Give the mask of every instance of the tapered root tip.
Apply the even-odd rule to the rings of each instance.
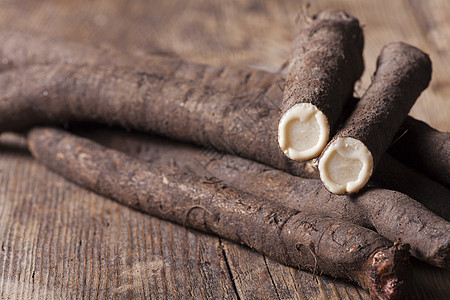
[[[370,294],[373,299],[390,299],[390,300],[403,298],[407,285],[409,274],[409,246],[398,243],[389,248],[380,249],[371,256],[369,267],[369,282],[367,283]]]
[[[354,193],[360,190],[367,182],[372,174],[373,168],[373,158],[371,153],[362,142],[353,138],[346,137],[337,139],[330,144],[323,153],[318,165],[321,180],[327,189],[334,194]]]
[[[326,117],[315,105],[307,103],[301,103],[295,105],[285,112],[280,120],[278,130],[278,140],[280,148],[289,158],[299,161],[308,160],[313,158],[319,156],[328,141],[329,135],[329,125]]]

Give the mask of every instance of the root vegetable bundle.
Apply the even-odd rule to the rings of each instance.
[[[369,291],[372,297],[380,299],[395,299],[401,295],[405,287],[408,267],[408,252],[406,246],[391,242],[375,232],[358,225],[324,215],[282,207],[275,203],[170,167],[148,164],[101,146],[89,140],[77,137],[56,129],[37,129],[29,131],[29,147],[34,156],[47,167],[68,179],[107,197],[113,198],[119,202],[153,215],[209,233],[213,233],[228,239],[248,246],[284,264],[304,269],[354,281]]]
[[[281,103],[283,80],[279,75],[250,69],[216,68],[159,57],[148,58],[133,66],[134,59],[91,49],[81,51],[79,46],[71,53],[71,43],[65,48],[58,42],[54,49],[40,43],[43,39],[27,37],[18,40],[29,38],[31,47],[26,51],[15,44],[16,34],[4,34],[4,60],[15,68],[0,73],[0,86],[4,92],[0,99],[0,132],[25,130],[37,124],[62,123],[73,120],[90,121],[119,125],[140,130],[154,132],[176,139],[214,148],[258,161],[306,178],[319,178],[316,161],[297,162],[287,159],[279,149],[277,141],[277,129],[278,111]],[[414,198],[429,199],[431,194],[440,199],[448,199],[449,191],[384,155],[379,162],[384,167],[376,169],[373,178],[375,182],[381,182],[382,187],[401,191]],[[83,53],[87,53],[86,61],[94,61],[103,54],[113,61],[118,61],[117,65],[77,65],[83,62]],[[416,178],[420,184],[410,185],[410,178]],[[55,64],[43,65],[29,65],[50,62]],[[401,146],[402,140],[398,139],[397,146]],[[444,161],[439,157],[433,161]],[[440,155],[437,151],[430,155]],[[14,50],[19,51],[13,57]],[[103,57],[99,62],[105,62]]]
[[[52,170],[73,181],[98,193],[150,214],[242,243],[285,264],[354,281],[369,290],[372,296],[388,299],[399,297],[405,285],[409,245],[413,255],[435,266],[450,268],[449,209],[450,190],[384,154],[399,126],[402,134],[388,151],[403,162],[426,173],[449,187],[448,134],[436,131],[411,118],[402,123],[411,105],[428,84],[431,71],[428,57],[416,48],[402,44],[394,44],[387,47],[379,59],[377,72],[370,88],[352,110],[346,111],[345,105],[351,104],[353,87],[362,72],[362,32],[357,20],[341,11],[325,11],[307,22],[296,38],[286,81],[279,75],[251,69],[210,67],[162,57],[135,57],[20,33],[0,31],[0,89],[0,132],[28,130],[36,125],[82,121],[96,122],[151,132],[251,159],[264,165],[233,156],[223,155],[206,158],[196,149],[152,142],[149,149],[124,137],[119,141],[103,136],[106,145],[151,161],[146,163],[57,129],[32,129],[29,133],[29,146],[34,156]],[[342,170],[350,165],[337,158],[335,144],[348,138],[357,139],[369,152],[374,171],[370,186],[355,195],[332,195],[318,179],[319,175],[330,190],[336,192],[329,183],[335,179],[351,181],[360,176],[359,164],[350,172]],[[347,114],[348,118],[319,159],[320,175],[316,160],[294,161],[285,156],[303,160],[319,155],[322,149],[304,156],[295,156],[310,146],[300,143],[299,136],[315,149],[323,147]],[[358,191],[371,176],[369,171],[356,189],[343,190],[348,193]],[[415,141],[423,141],[427,146],[419,147]],[[167,165],[167,161],[175,162],[176,167]],[[394,189],[408,195],[378,187]],[[409,159],[405,152],[415,153]]]
[[[90,125],[88,128],[78,129],[78,133],[107,147],[121,151],[129,155],[156,165],[172,165],[179,169],[223,184],[293,209],[326,215],[372,229],[394,242],[398,239],[411,246],[411,253],[418,258],[439,267],[450,268],[450,200],[440,203],[437,213],[441,215],[442,219],[409,197],[396,191],[373,188],[355,196],[343,195],[333,195],[325,189],[319,180],[301,178],[240,157],[217,152],[212,149],[205,149],[152,136],[102,128],[94,129]]]

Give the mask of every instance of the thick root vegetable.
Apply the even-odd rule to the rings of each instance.
[[[403,43],[393,43],[384,47],[377,61],[377,69],[372,83],[355,108],[348,119],[324,150],[319,161],[319,167],[320,177],[325,186],[333,193],[340,194],[357,192],[365,185],[371,176],[374,168],[392,141],[399,128],[407,116],[410,109],[420,94],[428,85],[431,78],[431,62],[428,56],[418,49]]]
[[[159,217],[206,232],[213,233],[236,242],[244,244],[284,264],[354,281],[369,290],[373,298],[390,299],[398,298],[405,285],[408,252],[405,246],[393,244],[373,231],[353,224],[317,214],[284,208],[276,204],[226,186],[169,167],[156,166],[134,159],[114,150],[110,150],[86,139],[76,137],[55,129],[32,129],[28,135],[30,150],[36,158],[48,167],[66,178],[107,197],[111,197],[119,202]]]
[[[388,148],[388,153],[398,160],[413,167],[433,179],[440,182],[447,187],[450,187],[450,133],[446,132],[441,132],[420,121],[409,116],[402,125],[400,131],[400,137]]]
[[[450,201],[441,202],[437,210],[447,221],[443,220],[409,197],[396,191],[372,188],[354,196],[332,194],[325,189],[319,180],[300,178],[255,162],[238,157],[217,152],[212,149],[203,149],[190,145],[171,141],[158,137],[101,129],[94,130],[91,126],[78,132],[108,147],[122,151],[131,156],[160,165],[173,165],[182,170],[206,178],[212,178],[234,188],[272,201],[289,208],[327,215],[369,228],[374,228],[382,235],[393,241],[399,240],[410,245],[412,254],[418,258],[439,267],[450,268],[450,222]]]
[[[256,70],[242,70],[209,67],[193,64],[169,64],[165,59],[148,65],[144,70],[140,67],[130,68],[107,65],[97,66],[64,65],[34,66],[23,69],[16,69],[0,73],[0,86],[4,93],[0,100],[0,132],[7,131],[25,130],[37,124],[63,122],[73,120],[94,121],[109,124],[115,124],[144,131],[157,132],[173,138],[219,149],[263,162],[269,162],[277,168],[290,170],[297,175],[318,178],[318,172],[312,163],[298,163],[290,160],[280,152],[276,138],[276,123],[282,92],[280,87],[283,83],[278,75]]]
[[[335,127],[345,104],[352,95],[355,82],[359,79],[362,74],[364,67],[362,55],[363,45],[363,34],[358,20],[342,11],[332,10],[326,10],[311,19],[305,20],[293,41],[291,58],[289,63],[278,127],[278,140],[280,148],[289,158],[301,161],[310,159],[319,156],[329,139],[330,129]]]

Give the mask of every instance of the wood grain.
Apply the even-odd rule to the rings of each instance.
[[[369,299],[366,292],[351,284],[285,267],[239,245],[142,214],[75,186],[37,164],[27,152],[24,138],[4,133],[0,138],[0,299]],[[236,0],[220,1],[194,0],[148,1],[144,0],[128,1],[119,0],[99,1],[58,1],[0,0],[0,28],[21,30],[103,47],[114,47],[134,55],[154,53],[181,57],[188,60],[215,65],[247,65],[277,71],[288,57],[297,13],[305,1],[287,0],[281,1]],[[434,71],[430,88],[421,96],[411,113],[441,130],[450,130],[450,10],[448,1],[392,0],[361,1],[353,0],[321,0],[312,2],[309,11],[313,13],[328,7],[341,8],[358,17],[364,26],[366,42],[365,51],[366,70],[356,92],[361,95],[369,84],[375,68],[375,60],[384,44],[393,41],[404,41],[423,49],[431,55]],[[450,299],[450,272],[414,263],[413,282],[407,299]]]

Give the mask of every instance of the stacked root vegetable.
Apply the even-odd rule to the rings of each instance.
[[[29,147],[35,158],[52,170],[84,187],[146,213],[244,244],[286,265],[353,281],[367,289],[373,298],[396,299],[401,297],[408,281],[409,255],[441,268],[450,268],[450,196],[449,135],[407,116],[409,110],[431,79],[431,63],[427,55],[415,47],[402,43],[393,43],[384,47],[378,59],[373,81],[361,99],[353,98],[354,86],[363,72],[363,34],[358,20],[342,11],[329,10],[312,17],[301,17],[286,75],[245,68],[212,67],[156,56],[140,58],[17,32],[0,32],[0,89],[0,131],[28,131]],[[78,131],[78,136],[62,129],[36,126],[70,122],[95,122],[158,134],[172,139],[172,141],[148,135],[104,129]]]

